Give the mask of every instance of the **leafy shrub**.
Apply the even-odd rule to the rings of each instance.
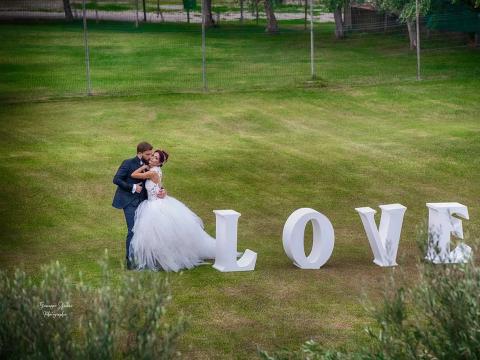
[[[5,271],[0,271],[0,359],[110,359],[114,358],[139,359],[169,359],[179,354],[175,351],[176,341],[186,328],[186,319],[181,315],[169,322],[167,320],[167,306],[171,301],[168,279],[158,273],[138,272],[122,272],[115,284],[112,270],[108,267],[108,257],[107,252],[101,263],[102,271],[100,285],[96,287],[84,283],[81,275],[75,284],[67,274],[66,269],[57,262],[42,267],[40,283],[36,282],[23,271],[16,269],[12,277]]]
[[[464,264],[434,264],[423,261],[425,250],[424,244],[432,243],[432,238],[427,238],[425,232],[420,232],[418,243],[422,250],[422,259],[418,266],[420,279],[412,289],[396,284],[395,277],[391,275],[390,282],[386,287],[382,305],[378,307],[368,306],[367,310],[374,320],[375,325],[365,328],[371,339],[370,346],[351,353],[339,352],[327,349],[316,342],[311,340],[307,342],[297,351],[280,350],[272,354],[259,350],[259,356],[265,360],[304,359],[315,360],[366,359],[388,360],[431,359],[447,360],[458,359],[473,360],[480,359],[480,268],[475,263],[473,259]]]

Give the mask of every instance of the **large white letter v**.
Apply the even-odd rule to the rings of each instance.
[[[379,205],[382,211],[379,229],[377,229],[374,218],[375,210],[369,207],[354,208],[359,213],[365,230],[374,256],[374,263],[382,267],[389,266],[397,266],[396,259],[399,242],[404,214],[407,208],[400,204],[391,204],[387,205]]]

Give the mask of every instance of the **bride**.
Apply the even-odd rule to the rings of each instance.
[[[144,165],[132,173],[132,177],[137,179],[146,180],[145,187],[148,194],[148,199],[140,204],[136,211],[132,237],[129,254],[135,269],[146,269],[172,271],[176,272],[184,268],[192,268],[203,263],[204,259],[215,259],[216,240],[204,231],[204,226],[202,220],[184,204],[171,196],[165,195],[162,199],[156,195],[162,187],[162,172],[161,168],[168,158],[168,154],[162,150],[156,150],[152,156],[148,165]]]

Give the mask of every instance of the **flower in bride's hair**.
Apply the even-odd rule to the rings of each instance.
[[[162,149],[159,149],[154,152],[155,153],[157,153],[159,157],[160,165],[161,166],[166,162],[167,162],[169,155],[166,151]]]

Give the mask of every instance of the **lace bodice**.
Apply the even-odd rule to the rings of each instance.
[[[157,194],[160,189],[162,186],[162,172],[160,167],[152,167],[149,171],[154,171],[158,173],[160,178],[158,184],[156,184],[152,181],[149,179],[147,179],[145,185],[147,192],[148,196],[148,200],[154,200],[158,199]]]

